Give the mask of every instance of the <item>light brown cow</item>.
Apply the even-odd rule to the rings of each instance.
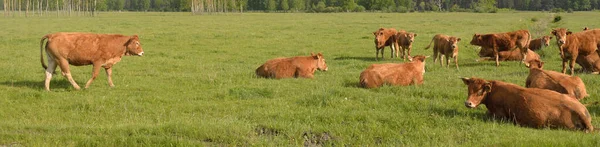
[[[542,47],[546,47],[549,46],[550,40],[554,37],[548,36],[543,36],[540,38],[534,39],[530,41],[529,45],[529,49],[534,51],[542,49]]]
[[[499,61],[521,61],[525,63],[535,59],[540,60],[540,56],[536,53],[528,49],[528,51],[526,55],[528,57],[524,58],[523,59],[523,54],[521,54],[519,50],[505,51],[501,51],[498,53],[499,57]],[[481,48],[479,55],[481,58],[476,61],[496,60],[493,57],[493,50],[488,48]]]
[[[426,56],[418,55],[411,58],[409,55],[409,60],[412,62],[406,63],[394,63],[378,64],[374,64],[370,66],[360,74],[360,86],[366,88],[374,88],[379,87],[385,84],[394,85],[405,86],[413,84],[419,85],[423,83],[423,75],[425,71],[425,62]]]
[[[525,64],[525,66],[530,68],[530,73],[526,80],[526,88],[536,88],[547,89],[551,90],[568,95],[575,99],[579,100],[589,96],[586,90],[585,85],[579,77],[575,76],[571,76],[558,72],[546,70],[543,70],[543,62],[538,60],[532,60]]]
[[[550,127],[551,128],[565,128],[575,130],[584,130],[589,133],[594,129],[591,123],[591,117],[585,106],[575,99],[551,90],[535,88],[526,88],[513,84],[492,80],[490,81],[478,78],[462,78],[465,85],[468,85],[468,97],[464,104],[468,108],[474,108],[483,103],[488,110],[488,115],[498,118],[511,121],[521,126],[536,128]]]
[[[574,73],[574,66],[579,56],[587,56],[591,54],[597,54],[596,50],[600,45],[600,32],[599,28],[594,30],[589,30],[568,35],[566,35],[566,39],[564,43],[559,48],[561,55],[562,60],[563,58],[563,67],[562,72],[566,74],[566,65],[568,61],[569,63],[570,70],[572,76]]]
[[[566,42],[566,36],[572,34],[572,32],[565,28],[555,28],[557,29],[553,29],[551,33],[552,34],[555,36],[557,42],[557,46],[559,47]]]
[[[429,44],[425,49],[431,48],[430,47],[432,42],[434,43],[433,52],[434,64],[439,58],[440,62],[440,65],[443,66],[442,54],[444,56],[445,56],[447,63],[447,67],[449,67],[449,64],[450,58],[454,58],[454,62],[456,66],[457,70],[458,68],[457,58],[459,49],[458,46],[458,42],[462,39],[457,37],[444,35],[442,34],[438,34],[433,37],[431,42]]]
[[[470,44],[480,46],[483,48],[489,48],[493,49],[493,53],[495,57],[496,61],[496,66],[499,66],[499,57],[498,52],[501,51],[519,49],[521,54],[523,54],[523,57],[527,57],[526,55],[528,46],[531,39],[531,36],[528,30],[518,30],[518,31],[502,33],[490,34],[474,34]]]
[[[398,31],[396,29],[392,28],[381,28],[374,32],[373,33],[375,37],[374,41],[376,46],[376,60],[378,60],[378,56],[381,49],[381,55],[383,60],[384,58],[384,50],[386,46],[390,46],[391,50],[391,58],[395,57],[394,56],[394,51],[396,51],[397,50],[399,46],[397,40],[397,35]]]
[[[110,87],[114,87],[112,80],[112,66],[121,60],[123,55],[133,55],[142,56],[144,52],[141,46],[139,39],[137,35],[127,36],[116,34],[103,34],[81,33],[56,33],[43,36],[40,42],[41,52],[41,61],[42,65],[46,71],[45,88],[48,92],[51,78],[57,66],[60,66],[63,76],[65,76],[75,89],[79,90],[80,88],[76,82],[72,78],[69,67],[69,64],[77,66],[88,65],[93,64],[93,69],[92,76],[87,82],[85,88],[88,88],[92,82],[98,75],[102,66],[105,70],[108,77],[108,83]],[[45,48],[48,59],[48,66],[45,65],[43,57],[44,46],[44,42],[47,38],[47,42]]]
[[[279,79],[286,78],[296,78],[300,77],[307,78],[314,78],[314,73],[316,70],[327,71],[328,69],[323,54],[319,53],[317,54],[311,53],[311,56],[303,56],[284,58],[277,58],[269,60],[265,63],[256,69],[255,72],[258,77],[271,78]]]
[[[403,30],[397,32],[397,41],[400,47],[401,48],[396,48],[396,57],[398,57],[400,52],[402,58],[406,60],[407,56],[412,56],[410,55],[412,48],[412,43],[414,42],[414,38],[418,35],[416,33],[408,32],[407,32]]]

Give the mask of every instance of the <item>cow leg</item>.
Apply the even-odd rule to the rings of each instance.
[[[444,55],[441,55],[440,53],[439,58],[440,62],[440,66],[443,67],[443,61]]]
[[[562,73],[565,74],[566,74],[566,65],[568,61],[567,59],[563,58],[562,65]]]
[[[446,58],[447,63],[446,61],[447,65],[446,63],[447,67],[448,68],[449,68],[449,64],[451,56],[445,56]]]
[[[433,51],[434,49],[433,56],[433,61],[434,59],[433,63],[435,64],[438,59],[438,54],[436,50],[435,51],[435,46],[434,48]]]
[[[459,57],[455,56],[454,58],[454,62],[457,69],[459,69],[457,61],[457,58]]]
[[[494,53],[496,65],[498,68],[499,64],[499,56],[498,52],[496,48],[494,48]]]
[[[379,50],[380,49],[376,48],[376,61],[378,61]]]
[[[45,83],[45,89],[46,91],[50,91],[49,86],[50,88],[50,82],[57,66],[57,63],[55,59],[50,57],[48,59],[48,66],[46,70],[45,71],[46,76]]]
[[[105,68],[106,74],[107,74],[108,82],[109,86],[111,87],[115,87],[114,83],[113,85],[112,76],[112,68]]]
[[[573,55],[571,61],[569,62],[570,64],[569,65],[571,74],[569,75],[574,75],[574,66],[576,62],[575,63],[576,57],[578,55]]]
[[[394,58],[394,52],[396,52],[396,49],[394,45],[390,45],[391,51],[390,49],[391,53],[390,58]]]
[[[63,76],[65,76],[72,85],[76,90],[80,90],[80,89],[79,85],[75,82],[71,75],[70,71],[69,62],[64,59],[60,60],[59,61],[59,65],[61,69]]]
[[[87,89],[92,82],[94,80],[95,80],[99,73],[99,71],[101,67],[101,65],[99,64],[94,64],[93,67],[92,76],[87,82],[85,88]]]

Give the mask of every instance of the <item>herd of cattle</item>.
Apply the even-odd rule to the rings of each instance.
[[[481,47],[479,55],[484,60],[495,60],[497,67],[502,60],[520,60],[530,69],[530,73],[526,80],[526,88],[506,82],[476,78],[462,78],[464,84],[468,86],[468,97],[465,103],[466,108],[474,108],[481,104],[486,105],[489,115],[502,119],[509,120],[519,125],[537,128],[545,127],[583,130],[587,132],[592,131],[591,117],[587,108],[578,101],[588,96],[584,83],[579,77],[573,76],[575,62],[582,67],[582,72],[598,73],[600,69],[600,57],[597,52],[600,45],[600,29],[586,29],[581,32],[573,33],[563,28],[553,29],[552,33],[557,40],[563,65],[562,73],[543,69],[543,63],[534,51],[548,45],[553,37],[545,36],[538,39],[532,39],[528,30],[520,30],[512,32],[489,34],[474,34],[470,44]],[[100,68],[104,68],[108,77],[108,85],[114,87],[111,77],[113,65],[120,61],[124,55],[136,55],[141,57],[144,53],[137,35],[127,36],[115,34],[67,33],[54,33],[43,36],[40,42],[41,54],[41,62],[46,74],[45,85],[45,90],[50,90],[49,84],[57,66],[75,89],[81,89],[72,78],[69,68],[69,64],[77,66],[93,64],[92,78],[87,81],[85,88],[87,89],[100,72]],[[385,85],[394,85],[403,86],[415,84],[422,84],[425,71],[425,61],[429,56],[418,55],[411,56],[412,43],[417,34],[391,28],[381,28],[373,32],[376,51],[375,59],[384,58],[383,50],[389,45],[391,49],[391,58],[400,57],[404,60],[409,59],[408,63],[395,63],[373,64],[360,73],[359,86],[366,88],[375,88]],[[328,71],[323,53],[311,54],[310,56],[286,57],[271,59],[256,69],[255,73],[259,77],[280,79],[285,78],[313,78],[316,70]],[[430,48],[433,42],[433,53],[434,63],[440,60],[440,65],[443,66],[442,56],[446,58],[446,64],[449,68],[450,58],[454,58],[455,67],[459,68],[457,58],[459,49],[458,44],[462,38],[440,34],[436,34],[425,49]],[[569,61],[570,75],[566,75],[566,65]],[[44,49],[48,60],[48,67],[44,62]]]

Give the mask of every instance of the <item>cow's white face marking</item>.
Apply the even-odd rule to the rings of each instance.
[[[138,54],[139,56],[143,56],[144,52],[143,51]]]

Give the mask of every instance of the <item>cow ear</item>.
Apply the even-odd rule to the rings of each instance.
[[[377,36],[377,32],[373,32],[373,35],[376,36]]]
[[[565,34],[570,35],[573,33],[570,31],[569,31]]]
[[[469,85],[470,81],[470,78],[465,77],[461,78],[461,79],[465,85]]]
[[[552,39],[554,37],[550,36],[549,39]]]
[[[458,37],[457,42],[461,41],[461,38],[459,38]]]
[[[556,30],[552,30],[551,34],[556,35],[557,30],[556,32]]]
[[[413,37],[416,37],[417,35],[415,32]]]
[[[539,64],[539,68],[542,69],[543,67],[544,62],[542,61],[540,61]]]
[[[492,86],[490,82],[486,82],[483,87],[483,91],[487,92],[491,92],[491,86]]]

